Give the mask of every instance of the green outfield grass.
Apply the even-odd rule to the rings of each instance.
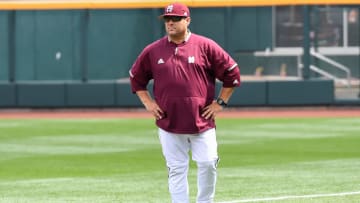
[[[161,152],[156,129],[152,119],[63,119],[9,120],[1,119],[0,124],[0,202],[29,203],[61,203],[66,202],[99,203],[125,202],[123,203],[170,202],[167,187],[167,172]],[[292,119],[218,119],[217,126],[220,160],[219,166],[216,202],[314,202],[319,203],[360,202],[360,194],[356,193],[340,196],[339,193],[360,192],[360,118],[290,118]],[[196,164],[191,163],[190,176],[191,198],[193,203],[196,195]],[[281,200],[270,199],[284,196],[299,196]],[[303,195],[327,194],[324,196],[305,196]],[[264,197],[263,201],[255,201]]]

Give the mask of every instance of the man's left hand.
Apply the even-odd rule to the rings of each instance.
[[[222,111],[223,109],[224,108],[220,105],[214,100],[211,104],[205,107],[202,111],[202,112],[201,116],[205,118],[206,119],[215,119],[216,116],[218,112]]]

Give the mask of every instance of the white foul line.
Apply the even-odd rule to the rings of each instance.
[[[267,201],[282,200],[295,199],[312,198],[325,197],[344,196],[355,195],[360,194],[360,191],[357,191],[353,192],[348,192],[324,194],[320,194],[304,195],[293,195],[289,196],[271,197],[266,198],[250,199],[237,200],[218,202],[219,203],[243,203],[252,202]]]

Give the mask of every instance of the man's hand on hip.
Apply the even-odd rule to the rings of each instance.
[[[220,105],[214,100],[211,104],[207,106],[202,110],[202,115],[200,115],[206,119],[215,119],[216,116],[218,112],[222,111],[223,109],[224,108]]]

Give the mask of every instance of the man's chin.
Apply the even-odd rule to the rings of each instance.
[[[168,36],[173,37],[175,38],[179,36],[179,34],[177,33],[173,33],[169,32],[168,35]]]

